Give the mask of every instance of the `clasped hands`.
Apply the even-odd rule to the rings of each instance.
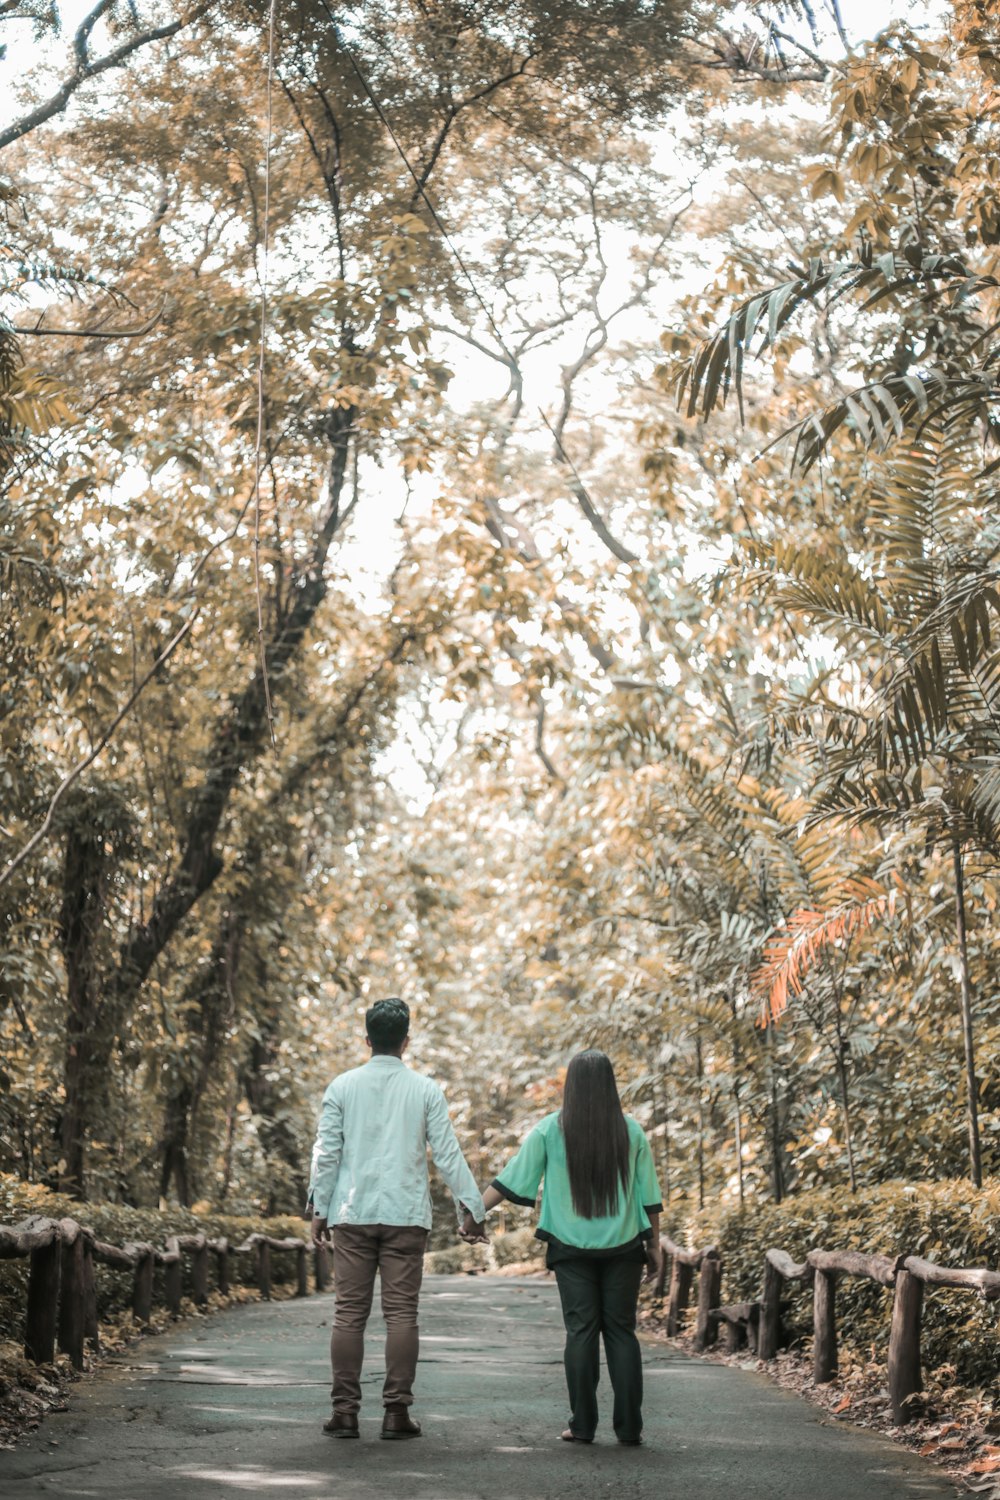
[[[461,1239],[468,1244],[488,1243],[485,1221],[477,1222],[469,1210],[466,1210],[458,1232]]]

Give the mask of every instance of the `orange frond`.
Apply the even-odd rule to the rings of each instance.
[[[840,893],[848,895],[848,899],[824,910],[801,908],[795,911],[783,928],[776,930],[767,944],[762,961],[751,977],[750,992],[761,1004],[761,1025],[776,1021],[787,1008],[789,997],[799,994],[809,972],[814,966],[823,950],[840,942],[848,941],[857,933],[894,914],[897,895],[902,886],[898,876],[892,875],[893,885],[888,889],[869,879],[859,877],[840,887]]]

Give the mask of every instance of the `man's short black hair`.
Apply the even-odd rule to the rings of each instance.
[[[408,1035],[410,1019],[409,1007],[402,999],[394,997],[375,1002],[367,1011],[365,1018],[366,1032],[375,1052],[392,1052],[397,1050]]]

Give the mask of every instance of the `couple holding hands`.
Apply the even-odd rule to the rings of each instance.
[[[335,1313],[331,1344],[333,1412],[323,1429],[338,1438],[358,1438],[364,1337],[378,1272],[386,1332],[383,1439],[416,1438],[422,1430],[410,1414],[419,1346],[418,1303],[431,1216],[427,1147],[459,1207],[461,1237],[471,1243],[486,1241],[485,1215],[504,1199],[532,1208],[545,1181],[537,1237],[547,1245],[546,1263],[556,1276],[566,1333],[564,1360],[571,1416],[561,1437],[566,1442],[592,1443],[598,1422],[597,1393],[601,1337],[614,1395],[613,1428],[620,1444],[641,1444],[642,1363],[635,1330],[640,1283],[659,1271],[659,1191],[652,1154],[641,1125],[622,1111],[611,1062],[601,1051],[581,1051],[568,1065],[561,1111],[547,1115],[531,1130],[514,1156],[481,1195],[459,1146],[441,1087],[402,1062],[409,1038],[409,1009],[401,999],[383,999],[367,1009],[365,1021],[371,1060],[335,1078],[324,1094],[313,1158],[310,1192],[314,1243],[333,1242]]]

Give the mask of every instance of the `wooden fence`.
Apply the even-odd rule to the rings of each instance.
[[[82,1369],[85,1343],[98,1347],[98,1327],[94,1262],[133,1272],[132,1313],[137,1325],[147,1325],[152,1314],[155,1267],[163,1267],[163,1303],[175,1318],[180,1312],[184,1256],[189,1256],[193,1300],[202,1306],[208,1301],[209,1257],[215,1258],[217,1290],[225,1294],[229,1289],[230,1258],[235,1255],[253,1255],[255,1280],[262,1297],[270,1298],[272,1251],[296,1255],[296,1296],[309,1295],[307,1256],[311,1248],[300,1238],[281,1239],[255,1232],[239,1246],[201,1234],[170,1236],[162,1249],[140,1241],[117,1246],[98,1241],[93,1231],[70,1218],[31,1217],[14,1226],[0,1226],[0,1259],[30,1258],[24,1342],[25,1355],[39,1364],[52,1362],[57,1347],[69,1356],[74,1366]],[[313,1251],[316,1290],[324,1290],[329,1282],[329,1255],[324,1246]]]
[[[718,1306],[722,1267],[719,1249],[713,1245],[699,1251],[685,1251],[666,1236],[661,1240],[663,1263],[654,1293],[662,1298],[667,1290],[667,1267],[671,1266],[666,1328],[669,1335],[678,1333],[689,1302],[695,1270],[699,1271],[698,1306],[695,1327],[695,1347],[702,1350],[722,1335],[725,1348],[733,1352],[746,1343],[761,1360],[772,1360],[783,1342],[781,1296],[785,1283],[811,1283],[813,1291],[813,1373],[816,1384],[832,1381],[837,1369],[836,1284],[840,1276],[866,1278],[894,1291],[888,1353],[888,1382],[894,1420],[901,1425],[914,1419],[912,1397],[923,1388],[920,1349],[922,1309],[926,1287],[940,1287],[973,1291],[988,1301],[1000,1300],[1000,1273],[989,1270],[948,1268],[914,1256],[887,1257],[851,1251],[811,1251],[800,1265],[782,1250],[770,1249],[765,1253],[760,1301]]]

